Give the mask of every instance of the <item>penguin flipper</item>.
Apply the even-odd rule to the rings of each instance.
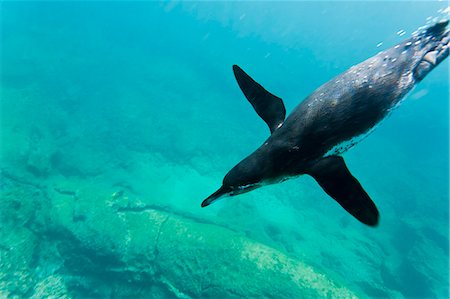
[[[267,123],[271,132],[272,133],[283,124],[286,114],[286,110],[282,99],[272,94],[265,89],[260,84],[255,81],[238,66],[233,64],[233,71],[238,84],[245,96],[253,107],[258,115]]]
[[[363,223],[370,226],[377,226],[379,219],[379,213],[377,208],[356,178],[352,176],[345,163],[343,158],[339,156],[328,156],[318,161],[306,172],[315,179],[327,194],[337,201],[343,208],[357,219]]]

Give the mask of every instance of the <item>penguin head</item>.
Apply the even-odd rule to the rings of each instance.
[[[224,178],[222,185],[219,189],[204,200],[201,205],[203,207],[207,206],[221,198],[229,196],[235,196],[241,194],[246,193],[255,189],[261,187],[262,173],[263,171],[257,163],[253,163],[252,159],[245,159],[240,163],[230,170]]]

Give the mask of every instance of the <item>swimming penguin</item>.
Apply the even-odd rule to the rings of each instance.
[[[233,196],[248,192],[264,185],[276,183],[304,174],[312,176],[328,195],[334,199],[348,212],[364,224],[375,227],[379,221],[379,212],[374,203],[358,181],[349,171],[341,154],[354,145],[365,136],[398,105],[408,92],[449,55],[449,40],[448,19],[434,24],[399,44],[376,55],[353,67],[321,86],[298,105],[285,120],[286,110],[282,99],[272,94],[255,81],[238,66],[234,64],[233,71],[238,84],[246,97],[257,113],[268,125],[271,133],[270,137],[255,151],[230,170],[224,178],[222,186],[202,202],[201,206],[205,207],[225,196]]]

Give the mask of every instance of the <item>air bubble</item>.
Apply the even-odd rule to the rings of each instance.
[[[442,13],[445,14],[446,14],[450,13],[450,6],[448,6],[448,7],[444,9]]]
[[[398,31],[397,34],[397,35],[402,36],[406,34],[406,31],[402,29]]]
[[[383,42],[381,42],[376,45],[377,48],[383,45]]]

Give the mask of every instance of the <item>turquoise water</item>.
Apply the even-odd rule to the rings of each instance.
[[[305,176],[220,201],[202,210],[199,203],[218,188],[227,171],[269,137],[266,125],[253,111],[236,84],[231,68],[236,63],[273,93],[283,98],[288,113],[306,96],[328,80],[383,49],[392,46],[435,17],[443,17],[446,2],[29,2],[2,2],[1,7],[1,180],[0,297],[16,298],[59,296],[68,298],[105,297],[152,298],[287,297],[335,297],[338,287],[364,298],[448,298],[449,273],[449,95],[448,60],[440,65],[419,84],[403,103],[375,132],[344,155],[348,166],[380,209],[380,225],[374,229],[359,223],[328,197],[311,177]]]

